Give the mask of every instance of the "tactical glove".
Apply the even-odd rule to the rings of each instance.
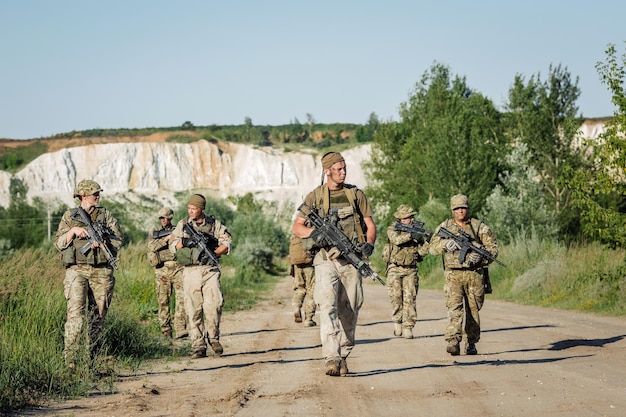
[[[195,241],[194,243],[193,239],[187,238],[181,238],[183,247],[191,248],[195,246]]]
[[[445,244],[445,250],[448,252],[453,252],[457,250],[460,250],[460,247],[457,242],[453,239],[448,239],[446,243]]]
[[[359,245],[359,249],[362,255],[366,256],[364,257],[370,257],[374,250],[374,245],[370,243],[363,243]]]
[[[310,233],[310,238],[314,241],[316,246],[320,248],[323,248],[331,245],[332,244],[320,230],[316,229],[315,229]]]
[[[411,232],[410,235],[413,241],[417,242],[418,243],[422,243],[424,239],[424,235],[418,232]]]
[[[475,265],[480,263],[482,259],[482,256],[476,252],[473,252],[473,251],[469,253],[467,257],[468,263],[471,265]]]

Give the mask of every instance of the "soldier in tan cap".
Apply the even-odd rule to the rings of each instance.
[[[177,338],[188,336],[186,311],[184,305],[183,278],[182,279],[183,266],[175,261],[175,255],[169,248],[169,244],[172,239],[174,228],[172,221],[174,214],[172,208],[164,207],[158,213],[160,227],[151,230],[148,239],[148,250],[147,254],[150,264],[154,267],[156,279],[156,292],[158,304],[158,311],[157,318],[163,335],[168,338],[172,338],[172,315],[170,311],[171,296],[174,292],[175,298],[175,309],[173,320]]]
[[[318,305],[322,351],[325,361],[325,373],[333,377],[348,374],[347,359],[355,344],[355,333],[359,311],[363,302],[362,278],[356,268],[349,263],[333,249],[332,242],[327,242],[317,230],[308,226],[306,216],[299,212],[293,224],[292,231],[296,236],[314,243],[315,256],[313,262],[316,278],[314,298]],[[318,212],[321,217],[325,217],[332,212],[337,226],[358,249],[365,260],[372,254],[376,237],[376,229],[371,208],[364,193],[353,185],[345,184],[346,172],[346,162],[339,152],[328,152],[322,158],[322,169],[326,182],[313,190],[305,198],[305,203]]]
[[[496,239],[490,228],[480,220],[470,217],[468,197],[458,193],[450,199],[453,217],[441,223],[435,231],[430,243],[430,253],[437,256],[443,255],[444,272],[445,280],[444,288],[446,304],[448,311],[448,325],[445,332],[445,339],[447,343],[446,351],[453,356],[461,354],[460,345],[464,331],[467,339],[465,349],[467,355],[477,355],[476,343],[480,340],[480,322],[479,311],[484,303],[487,266],[491,261],[471,250],[461,263],[459,245],[452,239],[444,239],[437,235],[439,228],[443,227],[453,234],[458,234],[462,231],[471,236],[473,243],[489,252],[495,259],[498,254],[498,249]]]
[[[67,303],[67,315],[64,334],[64,355],[66,363],[73,369],[79,360],[80,340],[87,320],[89,350],[92,360],[99,353],[103,343],[103,326],[111,301],[115,284],[113,269],[98,242],[89,243],[89,232],[78,214],[78,207],[66,211],[61,220],[54,238],[54,245],[61,253],[61,260],[65,267],[64,292]],[[113,256],[117,257],[117,253],[123,242],[123,237],[118,222],[107,209],[99,205],[102,189],[99,184],[92,180],[82,180],[76,185],[73,196],[79,200],[79,205],[87,214],[95,225],[105,232],[106,246]]]
[[[388,243],[383,250],[382,256],[387,265],[386,275],[387,279],[387,287],[392,306],[392,320],[394,324],[394,335],[410,339],[414,338],[412,330],[415,325],[417,318],[416,299],[419,287],[418,265],[428,253],[428,243],[425,235],[415,232],[411,233],[404,231],[396,230],[395,225],[390,225],[387,230]],[[409,226],[413,225],[416,213],[410,205],[401,204],[393,215],[399,223]]]
[[[206,200],[202,194],[194,194],[188,199],[187,207],[188,216],[178,222],[169,245],[170,249],[176,254],[176,261],[184,265],[183,276],[183,283],[185,298],[185,307],[188,317],[188,325],[192,351],[191,359],[207,357],[207,344],[217,356],[223,354],[223,347],[220,342],[220,323],[224,300],[220,281],[221,273],[220,266],[208,263],[206,257],[185,229],[186,225],[215,244],[210,249],[217,258],[230,253],[232,242],[232,236],[221,222],[213,217],[205,214]]]

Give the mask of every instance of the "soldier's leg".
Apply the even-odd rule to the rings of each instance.
[[[186,315],[184,296],[182,266],[177,264],[172,267],[171,278],[175,296],[174,328],[175,328],[177,338],[188,336],[187,321],[187,313]]]
[[[185,297],[185,307],[188,317],[189,336],[191,344],[192,354],[192,358],[198,358],[206,356],[206,342],[204,336],[205,333],[203,319],[204,315],[203,310],[202,277],[202,266],[185,266],[183,272],[183,285]]]
[[[203,300],[204,322],[205,336],[214,352],[220,356],[223,352],[223,348],[219,341],[220,335],[220,324],[224,300],[221,287],[220,274],[220,270],[216,267],[204,267],[203,276],[202,291],[204,295]]]
[[[397,266],[390,266],[387,270],[387,291],[390,299],[392,310],[391,317],[394,324],[394,336],[402,336],[402,323],[403,319],[402,310],[402,277]]]
[[[86,277],[80,271],[80,266],[75,265],[66,269],[64,284],[64,293],[67,303],[67,315],[64,330],[64,349],[63,353],[67,364],[72,367],[75,367],[76,356],[80,346],[80,339],[84,328],[86,304],[88,285]]]
[[[303,306],[305,317],[305,324],[309,326],[313,326],[317,324],[313,320],[316,310],[316,304],[314,296],[315,284],[315,276],[314,269],[311,265],[310,267],[305,267],[302,271],[306,290],[306,294],[303,302]]]
[[[168,337],[172,337],[171,317],[170,310],[171,284],[168,272],[165,266],[160,268],[155,268],[155,281],[157,302],[158,304],[157,318],[162,334]]]
[[[480,319],[479,312],[483,305],[485,296],[485,290],[483,280],[483,276],[473,271],[466,272],[467,276],[466,286],[467,302],[466,301],[467,311],[465,321],[465,330],[467,337],[468,344],[476,344],[480,339],[480,334],[481,330],[480,325]]]
[[[302,313],[301,311],[306,294],[306,284],[304,278],[303,272],[303,268],[296,265],[292,265],[293,271],[293,286],[294,292],[292,300],[292,305],[294,317],[294,321],[297,323],[302,323]]]
[[[104,340],[104,322],[106,317],[112,300],[115,283],[115,279],[113,275],[113,270],[109,268],[92,268],[90,277],[88,281],[89,285],[88,294],[89,300],[90,336],[90,346],[93,358],[101,350]]]
[[[340,279],[337,308],[342,330],[340,334],[341,355],[344,359],[349,355],[355,344],[355,335],[358,319],[358,315],[364,299],[363,294],[362,279],[356,268],[348,264],[339,267],[339,275]]]
[[[457,356],[460,352],[459,344],[462,339],[462,325],[464,316],[463,295],[464,293],[461,281],[462,277],[462,272],[449,270],[445,271],[445,279],[444,290],[448,319],[448,324],[445,331],[445,339],[448,343],[447,352]]]

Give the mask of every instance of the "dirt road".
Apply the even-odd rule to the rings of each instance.
[[[521,306],[487,299],[482,312],[483,332],[478,356],[451,356],[446,353],[443,333],[446,323],[442,292],[420,290],[418,297],[418,321],[412,341],[394,337],[387,295],[383,287],[370,281],[365,282],[365,301],[359,320],[356,345],[348,361],[350,374],[343,377],[324,376],[318,328],[307,328],[293,322],[290,304],[292,292],[287,278],[278,284],[270,298],[255,309],[224,316],[222,329],[225,352],[223,356],[194,360],[187,359],[153,364],[151,369],[138,376],[122,376],[116,386],[118,393],[60,403],[26,414],[31,417],[44,415],[81,417],[136,416],[422,416],[455,416],[473,417],[498,416],[626,416],[626,318],[607,318],[556,310]]]

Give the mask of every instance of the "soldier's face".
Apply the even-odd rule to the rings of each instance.
[[[190,218],[190,219],[194,220],[198,220],[203,217],[202,216],[203,214],[203,210],[191,204],[190,203],[187,207],[188,214]]]
[[[160,222],[163,227],[165,227],[169,225],[171,220],[165,217],[160,217]]]
[[[458,221],[463,221],[467,219],[468,214],[469,210],[465,208],[460,207],[462,208],[457,208],[453,210],[454,219]]]
[[[411,224],[413,222],[414,218],[412,217],[408,217],[406,218],[400,219],[400,222],[403,224]]]
[[[328,182],[332,182],[336,184],[342,184],[345,180],[347,171],[345,162],[337,162],[324,172],[327,176]]]

